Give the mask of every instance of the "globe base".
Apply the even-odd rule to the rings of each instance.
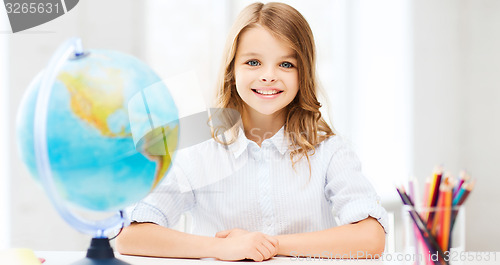
[[[108,238],[92,238],[91,244],[87,252],[86,258],[71,264],[74,265],[130,265],[130,264],[121,260],[115,258],[113,250],[110,245]]]
[[[121,260],[115,258],[107,259],[95,259],[85,258],[83,259],[71,264],[72,265],[130,265],[130,263],[125,262]]]

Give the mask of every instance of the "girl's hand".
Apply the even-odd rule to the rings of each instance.
[[[233,261],[247,259],[251,259],[255,261],[261,261],[270,259],[277,254],[279,245],[278,240],[268,235],[258,232],[251,232],[239,229],[233,229],[216,233],[216,237],[221,239],[215,246],[215,257],[220,260]]]

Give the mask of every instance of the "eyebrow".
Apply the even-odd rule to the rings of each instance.
[[[260,56],[260,54],[258,53],[251,52],[247,53],[240,55],[244,57],[249,57]],[[296,59],[296,58],[295,54],[290,54],[288,55],[286,55],[279,58],[281,59]]]

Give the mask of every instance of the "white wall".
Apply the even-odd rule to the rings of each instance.
[[[500,219],[499,202],[497,187],[500,187],[499,169],[500,149],[500,103],[500,1],[492,0],[451,0],[441,1],[413,1],[414,11],[414,100],[414,161],[415,175],[422,180],[429,175],[436,164],[441,163],[456,176],[460,169],[467,169],[477,181],[476,187],[466,203],[466,249],[473,251],[500,251],[500,233],[496,221]]]
[[[3,128],[8,127],[9,117],[9,98],[8,81],[9,74],[7,65],[9,56],[8,51],[7,32],[10,30],[6,13],[3,4],[0,8],[0,58],[6,58],[0,61],[0,126]],[[9,244],[10,232],[10,219],[4,217],[8,215],[10,206],[9,181],[10,172],[9,153],[9,148],[0,148],[0,229],[0,249],[7,248]],[[0,146],[7,146],[9,139],[9,130],[0,130]]]
[[[465,33],[460,40],[464,53],[461,65],[463,67],[461,72],[462,76],[460,88],[463,92],[463,97],[460,105],[462,109],[458,111],[463,117],[463,122],[460,129],[463,131],[461,157],[461,163],[478,178],[478,184],[475,191],[468,204],[467,213],[467,241],[471,250],[493,250],[500,251],[500,230],[496,221],[500,219],[500,195],[498,191],[500,184],[499,174],[500,170],[500,65],[500,1],[490,0],[477,2],[469,0],[464,2],[459,11],[462,18],[460,25],[461,31]]]
[[[390,204],[399,199],[393,187],[395,181],[411,174],[412,170],[412,147],[409,143],[411,136],[411,123],[412,107],[411,100],[412,84],[411,15],[410,2],[405,0],[384,0],[370,1],[350,1],[348,28],[348,63],[344,66],[348,68],[348,80],[347,85],[349,92],[342,100],[349,100],[347,111],[350,125],[347,136],[352,138],[362,162],[364,174],[370,177],[384,204]]]
[[[102,1],[95,0],[91,1],[80,1],[76,7],[68,13],[52,21],[31,30],[8,35],[10,60],[9,64],[10,76],[9,98],[10,108],[9,134],[15,136],[15,119],[21,98],[31,80],[47,63],[50,56],[63,41],[74,36],[81,36],[85,48],[112,49],[121,51],[143,59],[143,28],[144,16],[143,1],[131,1],[115,0]],[[77,232],[62,220],[51,205],[41,188],[30,176],[24,164],[20,161],[15,141],[9,141],[9,147],[11,160],[11,209],[10,214],[11,228],[11,247],[26,247],[38,250],[82,250],[87,248],[90,241],[90,237]]]

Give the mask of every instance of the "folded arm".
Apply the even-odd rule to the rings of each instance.
[[[224,238],[201,236],[181,232],[152,223],[134,223],[123,230],[121,234],[117,237],[116,245],[117,249],[121,254],[131,255],[161,257],[184,258],[203,258],[207,257],[230,261],[247,259],[251,259],[255,261],[261,261],[269,259],[277,254],[278,242],[275,238],[258,232],[251,232],[236,236]]]
[[[376,219],[370,217],[359,222],[331,228],[325,230],[313,232],[275,236],[279,243],[278,255],[293,256],[297,257],[301,256],[305,257],[309,256],[313,257],[336,258],[379,258],[383,251],[385,246],[385,233],[383,228]]]

